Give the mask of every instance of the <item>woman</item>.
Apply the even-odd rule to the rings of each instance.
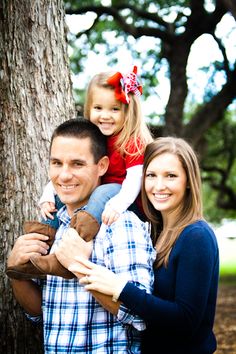
[[[85,274],[80,280],[87,290],[96,290],[112,296],[114,301],[118,300],[146,321],[147,327],[143,335],[142,353],[155,352],[159,354],[212,354],[216,349],[216,341],[213,330],[217,293],[219,270],[219,256],[216,238],[212,230],[203,218],[202,209],[200,171],[196,155],[188,143],[182,139],[170,137],[157,139],[148,145],[145,154],[142,187],[142,196],[144,211],[151,222],[153,243],[157,252],[156,260],[154,266],[155,277],[153,294],[148,294],[131,283],[119,278],[120,276],[79,257],[70,270],[74,272]]]

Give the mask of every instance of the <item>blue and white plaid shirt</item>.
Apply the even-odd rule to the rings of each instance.
[[[140,353],[140,331],[145,329],[145,323],[138,317],[133,315],[122,304],[116,317],[104,309],[79,283],[77,278],[69,280],[54,276],[48,276],[43,285],[43,301],[44,343],[45,353],[107,353]],[[116,273],[119,273],[128,280],[135,282],[141,288],[145,288],[149,294],[152,290],[153,278],[153,262],[155,258],[155,253],[150,238],[147,224],[143,223],[131,212],[124,212],[117,221],[109,227],[103,224],[94,241],[94,246],[91,261],[107,267]],[[61,224],[56,235],[56,241],[53,246],[60,240],[65,230],[69,227],[70,219],[64,207],[58,213]]]

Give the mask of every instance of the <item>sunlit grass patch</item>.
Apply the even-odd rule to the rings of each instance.
[[[225,281],[230,282],[228,281],[236,283],[236,262],[232,263],[227,263],[220,265],[220,281],[227,282]]]
[[[228,280],[232,281],[236,283],[236,239],[220,238],[218,236],[218,240],[220,259],[220,278],[223,282],[223,280]]]

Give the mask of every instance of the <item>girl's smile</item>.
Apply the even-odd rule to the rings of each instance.
[[[108,88],[94,87],[93,90],[92,103],[90,111],[90,121],[98,126],[102,133],[107,136],[115,135],[120,132],[123,126],[125,119],[124,111],[122,107],[122,103],[116,100],[114,93],[114,91]]]

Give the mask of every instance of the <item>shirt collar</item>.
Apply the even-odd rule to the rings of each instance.
[[[65,225],[70,223],[71,218],[68,214],[67,209],[65,204],[62,208],[61,207],[57,213],[57,216],[61,224],[62,222]],[[86,206],[82,206],[84,207],[78,208],[74,211],[74,215],[75,214],[80,210],[85,210],[86,208]]]

